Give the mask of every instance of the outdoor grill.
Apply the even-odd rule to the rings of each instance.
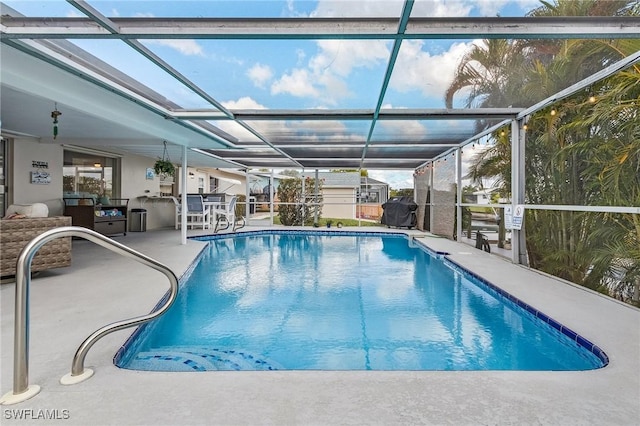
[[[415,211],[418,207],[412,197],[404,196],[399,197],[392,197],[382,205],[384,211],[380,222],[384,225],[398,227],[406,227],[410,229],[416,226],[417,222]]]

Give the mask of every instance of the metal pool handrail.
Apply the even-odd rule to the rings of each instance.
[[[131,258],[136,261],[159,271],[166,275],[170,283],[169,297],[160,308],[149,314],[120,321],[109,324],[95,331],[83,341],[74,355],[71,373],[61,378],[61,383],[66,384],[77,383],[91,377],[93,371],[89,369],[84,370],[84,360],[89,349],[101,338],[110,333],[147,322],[160,316],[166,312],[176,299],[178,288],[178,280],[176,276],[168,267],[149,257],[90,229],[80,227],[68,226],[53,229],[45,232],[36,237],[25,246],[18,257],[16,271],[15,310],[14,339],[14,354],[13,391],[6,394],[0,399],[0,404],[6,405],[20,402],[30,398],[37,394],[40,389],[37,385],[29,386],[28,381],[29,295],[31,263],[36,253],[43,245],[52,240],[64,237],[82,237],[123,256]]]

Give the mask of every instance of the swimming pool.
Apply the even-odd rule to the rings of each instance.
[[[328,232],[284,232],[263,231],[242,233],[235,236],[214,236],[181,287],[177,301],[162,318],[137,330],[115,357],[116,365],[127,369],[172,371],[249,370],[585,370],[606,366],[607,357],[597,346],[528,305],[466,271],[439,254],[401,234]]]

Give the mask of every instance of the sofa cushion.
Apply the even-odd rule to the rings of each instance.
[[[8,207],[5,218],[9,218],[13,215],[22,215],[28,218],[35,218],[48,217],[49,210],[47,205],[42,203],[35,203],[33,204],[23,205],[17,204],[13,204]]]
[[[60,216],[64,215],[64,210],[65,204],[63,198],[54,198],[56,199],[45,200],[41,202],[47,205],[49,213],[49,217]]]

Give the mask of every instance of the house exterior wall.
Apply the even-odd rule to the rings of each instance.
[[[188,194],[206,193],[210,193],[208,173],[201,170],[195,168],[187,167],[187,176],[186,185]],[[181,177],[181,168],[177,168],[177,172]],[[178,193],[182,194],[181,186]],[[179,181],[179,177],[177,180]]]
[[[154,165],[155,159],[146,157],[131,155],[122,156],[121,163],[121,196],[124,198],[129,198],[129,209],[138,208],[143,208],[147,210],[147,230],[150,230],[174,226],[175,205],[170,198],[154,199],[138,198],[143,196],[152,197],[158,197],[160,194],[160,178],[156,176],[153,180],[146,180],[146,169]]]
[[[233,173],[226,172],[223,170],[217,169],[211,173],[211,177],[220,177],[229,179],[233,179],[242,182],[238,185],[235,185],[229,182],[219,181],[219,187],[216,192],[221,191],[228,194],[241,195],[246,195],[246,176]]]
[[[485,205],[490,204],[490,195],[486,194],[477,194],[476,197],[476,203]]]
[[[245,195],[246,177],[241,175],[226,172],[219,169],[210,169],[212,170],[199,169],[188,167],[187,170],[187,193],[200,193],[199,180],[204,179],[204,184],[202,193],[223,192],[228,194],[241,195]],[[232,179],[242,182],[238,185],[237,185],[224,181],[219,181],[218,189],[210,186],[210,177],[217,178],[223,178]],[[177,168],[176,174],[178,175],[177,181],[181,175],[181,168]],[[182,193],[182,185],[179,185],[178,194]],[[193,175],[189,175],[189,173],[193,173]]]
[[[61,200],[63,189],[63,148],[58,144],[42,143],[32,138],[14,138],[14,142],[10,146],[10,156],[7,160],[12,162],[9,168],[11,174],[9,184],[9,190],[10,198],[7,204],[28,204],[39,202],[50,201],[56,199],[60,200],[59,211],[54,211],[50,213],[61,214]],[[30,179],[30,172],[38,170],[32,166],[32,161],[48,162],[48,168],[42,170],[50,173],[51,180],[50,184],[31,184]]]
[[[356,188],[344,188],[326,187],[323,187],[323,199],[322,218],[334,218],[355,219],[355,212]]]
[[[63,156],[64,148],[59,144],[53,144],[49,142],[40,142],[36,139],[30,138],[11,138],[8,161],[9,179],[9,197],[8,204],[29,204],[37,202],[45,202],[49,207],[50,215],[61,215],[63,211],[62,195],[63,191]],[[175,208],[171,199],[146,200],[138,197],[146,196],[151,197],[159,195],[159,177],[150,180],[146,180],[146,169],[153,166],[155,159],[132,155],[126,155],[121,158],[121,197],[130,199],[129,208],[145,208],[147,212],[147,230],[173,226]],[[50,184],[31,184],[30,179],[30,172],[38,169],[32,167],[32,161],[48,162],[48,169],[42,169],[50,173],[51,179]]]

